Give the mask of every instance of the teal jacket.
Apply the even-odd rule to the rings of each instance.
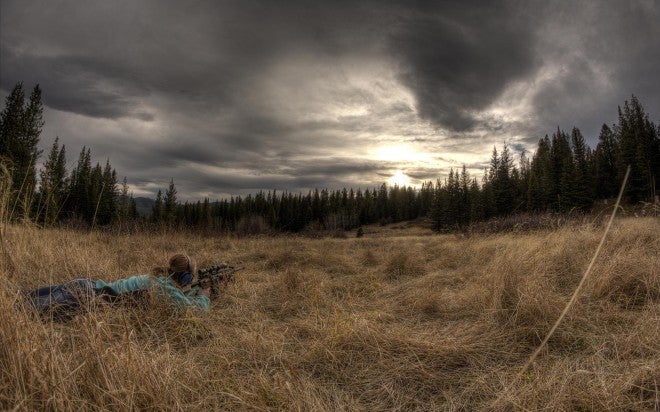
[[[208,310],[210,306],[210,302],[209,298],[199,293],[200,289],[199,287],[194,288],[189,291],[185,292],[178,288],[170,278],[160,276],[153,279],[155,285],[152,284],[152,278],[148,275],[137,275],[132,277],[117,280],[113,282],[106,282],[102,280],[96,280],[95,285],[95,289],[109,288],[118,295],[145,290],[151,290],[153,286],[158,290],[163,292],[170,297],[173,302],[178,306],[185,307],[190,306]]]

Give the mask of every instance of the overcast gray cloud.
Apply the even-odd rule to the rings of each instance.
[[[493,146],[507,141],[515,149],[534,149],[537,139],[557,128],[579,127],[593,145],[601,124],[616,121],[616,106],[635,93],[655,120],[660,120],[660,38],[658,1],[531,2],[527,1],[352,2],[252,1],[55,1],[3,0],[0,4],[0,87],[5,96],[18,80],[30,89],[37,81],[42,87],[47,116],[41,144],[47,148],[57,135],[67,146],[71,164],[84,144],[100,162],[108,158],[121,176],[126,175],[136,194],[153,194],[173,177],[183,198],[216,197],[265,189],[307,190],[314,187],[375,186],[400,170],[415,182],[445,176],[449,169],[466,164],[476,174],[487,163]]]

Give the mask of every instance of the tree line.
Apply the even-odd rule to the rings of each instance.
[[[519,213],[566,212],[588,212],[596,200],[616,197],[626,169],[630,165],[631,173],[625,192],[626,202],[656,201],[656,185],[660,178],[660,133],[657,125],[651,122],[637,98],[633,96],[618,111],[618,123],[611,126],[603,124],[595,150],[588,146],[580,130],[575,127],[569,133],[560,129],[540,140],[531,160],[524,152],[515,160],[506,143],[499,153],[494,147],[489,164],[480,180],[470,175],[465,166],[458,170],[451,169],[446,179],[426,182],[418,189],[383,185],[373,189],[311,190],[307,194],[270,191],[213,202],[208,200],[179,204],[172,197],[176,192],[172,181],[163,201],[159,192],[152,220],[181,226],[250,231],[250,225],[263,226],[282,231],[299,231],[306,228],[331,229],[352,229],[366,224],[399,222],[429,216],[435,230],[451,230],[496,217]]]
[[[595,150],[588,146],[580,130],[574,126],[570,133],[559,129],[550,136],[540,139],[531,160],[523,152],[517,162],[512,157],[509,149],[505,144],[500,153],[494,148],[489,166],[485,171],[480,185],[464,168],[460,172],[451,170],[447,179],[442,182],[438,181],[433,188],[434,200],[430,213],[436,230],[461,226],[495,217],[524,212],[588,212],[597,200],[616,197],[627,168],[631,166],[631,173],[624,194],[625,201],[633,204],[642,201],[657,202],[656,185],[660,178],[660,132],[658,126],[651,121],[636,97],[632,96],[631,101],[625,101],[623,108],[618,107],[618,123],[612,126],[602,125]]]
[[[259,232],[265,229],[296,232],[306,229],[352,229],[366,224],[399,222],[429,216],[436,230],[450,230],[495,217],[527,212],[587,212],[598,199],[615,197],[626,169],[630,165],[631,173],[625,194],[627,202],[653,201],[656,195],[656,185],[660,178],[660,132],[635,96],[618,108],[618,122],[610,126],[603,124],[596,148],[590,149],[578,127],[568,132],[558,129],[551,135],[540,139],[531,159],[523,152],[515,159],[506,143],[500,151],[494,148],[489,164],[480,180],[465,169],[451,169],[446,179],[426,182],[419,188],[382,185],[376,188],[331,190],[315,189],[305,193],[269,191],[215,201],[178,202],[176,185],[172,179],[164,193],[159,190],[150,217],[138,216],[135,200],[129,190],[126,178],[118,185],[116,172],[108,162],[92,166],[90,148],[83,147],[71,172],[66,169],[66,148],[55,140],[37,177],[37,161],[41,154],[37,146],[44,122],[40,88],[37,84],[27,100],[20,82],[6,98],[5,107],[0,116],[0,159],[12,178],[7,204],[14,219],[25,219],[50,226],[66,220],[93,226],[132,222],[158,226],[181,227],[227,231]]]
[[[239,196],[212,202],[208,200],[179,204],[171,202],[172,182],[164,197],[158,196],[151,217],[153,222],[187,227],[258,233],[266,229],[279,231],[298,232],[305,229],[320,230],[347,230],[371,223],[388,223],[414,219],[427,214],[431,206],[431,193],[428,189],[418,190],[411,187],[388,186],[384,184],[378,188],[370,189],[312,190],[305,194],[287,192],[263,191],[243,197]],[[176,207],[168,207],[168,203]]]
[[[117,221],[137,218],[135,202],[128,190],[126,177],[119,188],[116,171],[107,160],[104,166],[98,163],[92,167],[90,148],[83,147],[76,164],[71,171],[67,171],[66,146],[59,144],[59,138],[55,139],[42,167],[37,174],[37,163],[41,153],[38,147],[41,132],[44,125],[40,86],[36,85],[27,100],[22,83],[17,83],[6,98],[4,110],[0,113],[0,164],[11,178],[8,193],[3,194],[4,205],[9,219],[35,222],[46,225],[56,224],[64,220],[73,221],[87,225],[107,225]]]

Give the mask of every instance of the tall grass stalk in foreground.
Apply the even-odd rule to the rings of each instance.
[[[0,274],[0,409],[35,410],[161,409],[300,410],[475,410],[488,408],[518,372],[552,326],[579,282],[603,231],[599,225],[582,224],[538,232],[462,237],[398,230],[388,237],[386,228],[368,228],[361,239],[311,239],[288,236],[244,238],[101,233],[3,224],[3,243],[15,266],[3,265]],[[616,221],[580,297],[535,362],[497,406],[496,410],[658,410],[660,375],[660,281],[658,263],[660,222],[652,217]],[[82,276],[110,280],[147,271],[180,250],[194,255],[201,266],[228,260],[246,267],[228,293],[216,302],[210,313],[176,311],[158,301],[137,307],[98,307],[68,323],[41,323],[28,313],[13,310],[18,298],[15,286],[29,288]]]
[[[10,206],[12,179],[9,171],[4,163],[0,163],[0,250],[2,261],[0,269],[5,272],[13,270],[12,259],[7,249],[6,242],[6,236],[9,222],[11,218],[10,213]]]
[[[631,170],[630,166],[628,166],[616,201],[612,212],[600,241],[581,279],[561,313],[540,344],[527,361],[511,383],[508,386],[512,386],[517,383],[542,351],[576,301],[592,270],[595,262],[599,255],[603,245],[612,226],[616,213],[619,208],[626,184]],[[496,399],[494,406],[502,399],[502,395]]]

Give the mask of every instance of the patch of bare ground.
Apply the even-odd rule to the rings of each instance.
[[[559,315],[581,277],[602,234],[602,226],[589,223],[496,234],[436,235],[421,227],[365,227],[362,238],[259,237],[213,237],[188,234],[118,234],[47,229],[5,225],[2,240],[13,264],[4,259],[0,268],[0,409],[32,410],[167,409],[218,410],[479,410],[493,408],[493,400],[500,398],[495,410],[657,410],[660,406],[660,278],[658,274],[660,243],[658,218],[625,218],[616,222],[583,293],[536,362],[513,388],[506,389]],[[140,307],[99,305],[68,323],[40,323],[29,313],[15,310],[18,286],[29,288],[82,276],[109,280],[146,272],[180,250],[196,257],[200,266],[227,260],[244,268],[234,285],[216,302],[210,312],[178,311],[160,302],[148,302]]]

